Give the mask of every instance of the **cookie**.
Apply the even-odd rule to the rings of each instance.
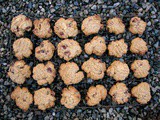
[[[131,95],[130,94],[128,91],[128,90],[127,86],[123,83],[116,83],[116,84],[112,86],[109,92],[109,93],[112,97],[112,100],[117,103],[119,104],[123,104],[127,102],[128,102],[129,99]]]
[[[56,34],[61,38],[65,38],[74,37],[78,34],[78,30],[76,21],[72,18],[64,19],[65,18],[61,18],[57,20],[55,24],[54,29],[55,34]]]
[[[107,91],[105,87],[102,85],[95,85],[97,86],[92,86],[88,89],[86,98],[87,102],[87,103],[89,106],[93,106],[99,104],[100,102],[101,101],[105,99],[107,95]]]
[[[83,72],[79,70],[79,68],[77,64],[73,62],[69,62],[61,64],[59,69],[59,73],[62,79],[66,85],[76,84],[80,82],[84,77],[84,76]]]
[[[115,35],[120,34],[125,32],[125,26],[120,18],[115,17],[113,18],[108,20],[107,23],[107,27],[106,27],[109,31],[110,33],[114,33],[117,34]]]
[[[42,85],[47,83],[50,84],[54,81],[54,79],[56,76],[56,71],[53,64],[51,64],[53,63],[49,61],[45,64],[41,63],[34,67],[33,70],[33,78],[36,80],[39,85]]]
[[[50,23],[50,19],[48,18],[42,18],[38,20],[38,19],[35,20],[33,24],[34,24],[34,28],[33,32],[37,37],[42,38],[47,38],[51,37],[52,33],[52,31]]]
[[[43,40],[45,41],[42,41],[40,45],[37,47],[36,46],[35,52],[35,56],[39,61],[43,61],[50,60],[53,56],[55,49],[54,45],[48,40]]]
[[[15,100],[17,106],[21,109],[25,111],[27,111],[29,109],[30,105],[30,103],[31,105],[33,101],[33,97],[31,93],[29,92],[28,88],[25,87],[21,88],[18,86],[18,88],[17,86],[11,94],[11,98],[14,100]]]
[[[133,70],[134,74],[135,77],[138,78],[144,78],[149,74],[150,66],[148,60],[135,60],[131,65],[131,70]]]
[[[68,61],[74,58],[75,57],[80,55],[82,51],[82,50],[78,42],[72,39],[66,39],[62,41],[58,44],[58,46],[57,50],[58,54],[59,57],[64,59],[64,60]]]
[[[129,31],[134,34],[141,34],[142,35],[145,30],[146,26],[146,21],[145,23],[142,19],[141,21],[141,18],[137,17],[133,17],[132,19],[131,17],[130,24]]]
[[[87,73],[87,77],[93,79],[94,80],[98,80],[103,78],[104,77],[104,73],[106,70],[106,64],[99,59],[95,59],[91,57],[90,59],[84,62],[82,66],[82,70],[83,70]]]
[[[140,54],[140,55],[144,55],[148,50],[148,48],[146,42],[141,38],[138,37],[134,39],[131,41],[130,51],[133,53]]]
[[[32,27],[32,22],[29,18],[24,15],[21,14],[17,16],[12,19],[11,26],[11,31],[16,34],[17,38],[18,37],[24,36],[25,31],[30,31]]]
[[[141,104],[147,104],[150,100],[151,99],[150,86],[149,84],[145,82],[141,82],[141,83],[131,89],[132,96],[136,97],[137,102],[139,102]]]
[[[28,66],[22,59],[21,61],[17,61],[10,66],[8,73],[8,75],[12,81],[18,84],[23,84],[25,82],[26,78],[29,78],[31,74],[30,66]]]
[[[106,72],[107,72],[107,75],[113,77],[116,81],[120,81],[125,80],[128,76],[130,71],[128,65],[126,63],[116,60],[118,61],[114,61],[108,68]]]
[[[124,39],[119,39],[121,40],[112,41],[108,46],[109,55],[114,56],[119,58],[123,56],[123,55],[127,53],[128,46],[127,45],[124,41]]]
[[[86,36],[93,34],[95,34],[99,32],[99,30],[103,28],[103,24],[101,24],[101,17],[98,15],[92,15],[94,16],[90,16],[86,18],[82,21],[82,24],[81,29]]]
[[[104,38],[99,36],[95,36],[91,41],[85,44],[85,52],[90,55],[93,53],[94,54],[99,55],[97,56],[102,56],[104,52],[105,52],[107,47],[106,48],[105,39]]]
[[[17,59],[21,60],[21,59],[30,57],[30,56],[32,53],[33,48],[33,44],[30,39],[26,38],[22,38],[15,40],[13,44],[13,49],[14,53],[17,58]]]
[[[55,96],[55,92],[53,91],[49,88],[42,88],[40,89],[35,91],[34,94],[34,104],[37,105],[38,105],[38,109],[43,110],[45,110],[54,106],[55,104],[55,100],[56,100]]]
[[[67,108],[72,109],[76,108],[74,107],[77,106],[81,99],[81,96],[78,90],[72,86],[67,87],[69,88],[64,88],[62,91],[61,97],[62,95],[61,101],[60,101],[62,105],[63,105]]]

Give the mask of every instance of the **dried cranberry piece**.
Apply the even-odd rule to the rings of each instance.
[[[29,26],[24,29],[28,30],[32,27]]]
[[[65,34],[62,32],[60,32],[60,35],[63,36]]]
[[[52,73],[52,70],[49,66],[47,69],[47,72]]]
[[[63,45],[62,48],[65,49],[69,46],[66,45]]]
[[[71,52],[70,54],[70,51],[67,51],[63,53],[66,54],[64,55],[70,56]]]

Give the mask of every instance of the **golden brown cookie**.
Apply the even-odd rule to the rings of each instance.
[[[43,110],[45,110],[54,106],[55,104],[55,100],[56,100],[55,96],[55,92],[53,91],[49,88],[42,88],[40,89],[35,91],[34,94],[34,104],[37,105],[38,105],[38,109]]]
[[[49,61],[45,64],[41,63],[34,67],[33,70],[33,77],[37,82],[39,85],[42,85],[47,83],[50,84],[53,82],[56,75],[56,71],[53,64],[51,64],[53,63]]]
[[[32,21],[24,15],[21,14],[17,16],[12,19],[11,26],[11,31],[16,34],[17,38],[18,37],[24,36],[25,31],[30,31],[32,27]]]
[[[82,70],[83,70],[87,73],[87,77],[93,79],[94,80],[98,80],[103,78],[104,77],[104,73],[106,70],[106,66],[105,62],[103,62],[99,59],[95,59],[91,57],[90,59],[84,62],[82,66]]]
[[[30,105],[30,103],[31,105],[33,101],[33,97],[31,93],[29,92],[28,88],[25,87],[21,88],[18,86],[18,88],[17,86],[11,94],[11,98],[14,100],[15,100],[17,106],[21,109],[25,111],[27,111],[29,109]]]
[[[97,55],[100,56],[105,52],[107,47],[106,48],[105,39],[104,38],[99,36],[95,36],[91,41],[85,44],[85,52],[90,55],[92,54],[92,53]]]
[[[61,104],[65,106],[67,108],[72,109],[76,108],[74,107],[77,106],[81,99],[81,96],[78,90],[72,86],[67,87],[69,88],[64,88],[62,91],[62,95],[61,93],[62,97],[61,100]]]
[[[78,33],[78,30],[76,21],[72,18],[64,19],[65,18],[61,18],[57,20],[54,27],[54,32],[61,38],[75,37]]]

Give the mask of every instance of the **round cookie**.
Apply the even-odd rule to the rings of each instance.
[[[148,83],[144,82],[141,83],[137,85],[138,86],[133,87],[131,91],[132,95],[133,96],[137,98],[137,100],[136,98],[137,102],[139,102],[141,104],[147,104],[150,100],[151,99],[150,86]]]
[[[77,106],[81,99],[81,96],[78,90],[72,86],[67,87],[69,88],[64,88],[62,91],[62,95],[61,93],[62,97],[61,100],[61,104],[65,106],[67,108],[72,109],[76,108],[74,107]]]
[[[26,78],[29,78],[31,74],[30,66],[28,66],[22,59],[21,61],[17,61],[13,64],[10,66],[8,73],[8,75],[12,81],[18,84],[23,84],[25,82]]]
[[[68,61],[74,58],[75,57],[80,55],[82,51],[82,50],[78,42],[72,39],[66,39],[62,41],[58,44],[58,46],[57,50],[58,54],[59,57],[64,59],[64,60]]]
[[[119,34],[124,33],[125,29],[125,26],[120,18],[115,17],[113,18],[108,20],[107,23],[107,27],[106,27],[109,31],[111,33],[115,33],[116,35]]]
[[[108,46],[109,55],[114,56],[119,58],[123,56],[123,55],[127,53],[128,46],[127,45],[124,41],[124,39],[119,39],[121,40],[112,41]]]
[[[32,53],[33,48],[33,44],[30,39],[26,38],[22,38],[15,40],[13,44],[13,50],[16,57],[20,60],[24,58],[24,57],[28,58]]]
[[[54,32],[61,38],[75,37],[78,33],[78,30],[76,21],[72,18],[64,19],[65,18],[61,18],[57,20],[54,27]]]
[[[76,84],[80,82],[84,77],[84,76],[83,72],[79,70],[79,68],[77,64],[73,62],[69,62],[61,64],[59,69],[59,73],[62,79],[66,85]]]
[[[138,37],[134,39],[131,41],[130,51],[133,53],[140,54],[140,55],[144,55],[148,50],[146,42],[141,38]]]
[[[94,16],[90,16],[84,19],[82,22],[81,30],[82,30],[84,34],[88,36],[88,35],[95,34],[99,32],[99,30],[103,28],[103,24],[101,24],[101,17],[98,15],[92,15]]]
[[[53,82],[56,75],[56,71],[53,64],[51,64],[53,63],[49,61],[45,64],[41,63],[34,67],[33,70],[33,77],[37,82],[39,85],[42,85],[47,83],[50,84]]]
[[[116,81],[120,81],[125,80],[128,76],[130,71],[128,65],[126,63],[119,61],[114,61],[108,68],[106,72],[107,72],[107,75],[113,77]]]
[[[104,51],[105,52],[107,48],[105,43],[105,39],[104,38],[99,36],[95,36],[91,41],[85,44],[85,52],[90,55],[93,53],[94,54],[98,55],[99,56],[103,55]]]
[[[131,95],[130,94],[128,91],[128,90],[127,86],[123,83],[116,83],[116,84],[112,86],[109,92],[109,93],[112,97],[112,99],[113,101],[118,103],[119,104],[123,104],[127,102],[128,102],[129,99]]]
[[[48,40],[43,40],[45,41],[42,41],[40,45],[37,47],[36,46],[35,52],[35,56],[39,61],[43,61],[50,60],[53,56],[55,48],[53,44]]]
[[[52,33],[51,25],[50,24],[50,19],[48,18],[43,18],[39,19],[38,21],[38,19],[34,21],[33,25],[34,23],[34,28],[33,32],[37,37],[42,38],[47,38],[51,37]]]
[[[14,100],[15,100],[17,106],[21,109],[25,111],[27,111],[29,109],[30,105],[30,103],[31,105],[33,101],[33,97],[31,93],[29,92],[28,88],[25,87],[21,88],[18,86],[18,88],[17,86],[11,94],[11,98]]]
[[[132,19],[131,17],[130,24],[129,31],[134,34],[143,34],[143,32],[145,31],[146,25],[146,21],[145,23],[142,19],[141,21],[141,18],[137,17],[133,17]]]
[[[24,15],[21,14],[17,16],[12,19],[11,26],[11,31],[16,34],[17,38],[18,37],[24,36],[25,31],[30,31],[32,27],[32,21]]]
[[[149,74],[150,66],[148,60],[135,60],[131,65],[131,70],[133,70],[134,74],[135,77],[138,78],[144,78]]]
[[[102,85],[97,85],[95,86],[91,86],[88,90],[86,98],[87,102],[87,103],[89,106],[93,106],[99,104],[100,101],[105,99],[107,95],[107,91],[105,87]]]
[[[56,100],[55,96],[55,92],[53,91],[49,88],[42,88],[40,89],[35,91],[34,94],[34,104],[37,105],[38,105],[38,109],[43,110],[45,110],[54,106],[55,104],[55,100]]]
[[[91,57],[90,59],[84,62],[82,66],[82,70],[83,70],[87,73],[87,77],[93,79],[94,80],[98,80],[103,78],[104,77],[104,73],[106,70],[106,64],[99,59],[95,59]]]

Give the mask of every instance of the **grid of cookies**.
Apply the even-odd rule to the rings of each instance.
[[[14,41],[13,46],[13,50],[15,57],[19,60],[10,65],[8,75],[12,81],[18,84],[23,84],[26,80],[28,78],[32,76],[39,86],[42,86],[46,84],[54,84],[54,80],[55,80],[58,72],[61,79],[67,86],[63,88],[60,101],[66,108],[73,109],[80,103],[82,95],[76,87],[72,86],[82,82],[85,78],[85,76],[95,82],[100,81],[106,76],[113,78],[116,82],[110,89],[106,88],[104,84],[91,85],[86,92],[85,100],[88,106],[94,106],[105,100],[110,95],[113,101],[118,104],[122,104],[127,103],[131,96],[135,97],[137,101],[141,104],[145,104],[149,102],[151,98],[150,89],[150,85],[146,82],[142,82],[136,86],[132,87],[131,91],[130,93],[126,84],[121,82],[127,79],[131,69],[135,78],[145,78],[149,74],[150,66],[148,60],[145,59],[133,61],[130,68],[124,61],[115,60],[107,66],[106,63],[99,59],[103,54],[107,54],[106,52],[108,49],[108,55],[116,58],[120,58],[126,55],[128,49],[133,53],[139,55],[144,55],[148,51],[147,44],[143,39],[138,37],[133,39],[131,42],[130,49],[124,39],[114,40],[109,42],[107,47],[105,38],[99,35],[95,35],[102,29],[104,29],[104,25],[102,23],[101,17],[98,15],[89,16],[82,21],[81,27],[82,33],[86,36],[94,35],[94,37],[83,45],[85,50],[83,50],[79,42],[78,42],[72,38],[75,37],[80,33],[77,26],[77,22],[72,18],[67,19],[63,18],[58,19],[55,23],[52,31],[52,27],[49,18],[43,18],[34,20],[33,25],[31,19],[23,15],[18,15],[12,19],[11,27],[11,31],[16,34],[17,37],[21,37]],[[28,88],[24,87],[22,88],[18,86],[11,94],[11,98],[16,101],[17,106],[25,111],[29,109],[30,103],[31,105],[34,100],[34,104],[37,105],[39,110],[45,110],[54,106],[56,99],[56,92],[55,92],[49,88],[43,87],[41,89],[34,91],[34,96],[29,92]],[[32,71],[30,66],[23,60],[27,58],[32,57],[34,46],[31,40],[23,37],[26,31],[30,31],[34,25],[33,34],[41,39],[45,39],[35,48],[35,53],[34,53],[36,60],[41,62],[34,66]],[[109,33],[117,34],[121,34],[125,32],[126,28],[121,19],[117,17],[108,19],[106,23],[106,28]],[[143,34],[146,27],[146,23],[142,19],[137,17],[133,17],[130,21],[129,31],[133,34]],[[83,62],[81,66],[71,60],[78,57],[84,52],[89,55],[94,55],[100,57],[98,58],[90,57]],[[55,52],[57,52],[59,58],[65,60],[59,67],[56,71],[55,65],[49,60],[53,59]],[[56,45],[46,38],[51,38],[53,31],[62,40]]]

